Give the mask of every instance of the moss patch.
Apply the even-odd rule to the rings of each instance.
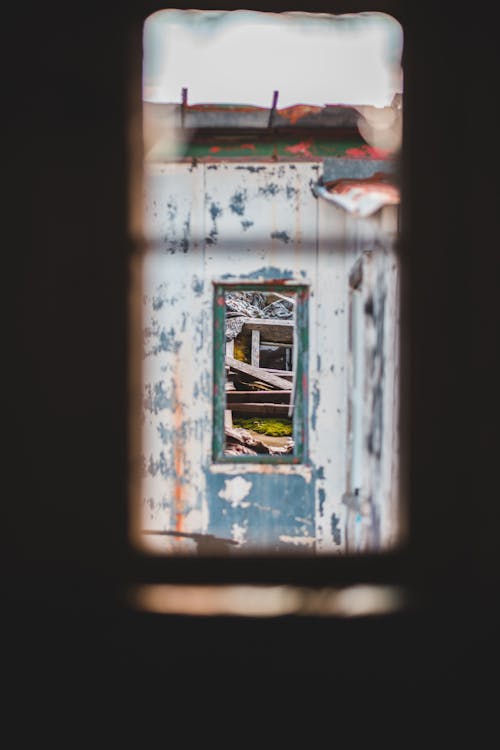
[[[288,436],[292,436],[293,432],[293,427],[292,420],[286,419],[277,420],[277,419],[262,417],[264,418],[239,418],[233,419],[234,426],[252,430],[261,434],[277,437]]]
[[[251,340],[251,336],[247,334],[240,333],[234,340],[234,358],[243,362],[250,363]]]

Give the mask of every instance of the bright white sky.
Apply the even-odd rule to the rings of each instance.
[[[382,13],[367,13],[343,15],[300,13],[277,14],[241,10],[229,12],[181,10],[170,9],[157,12],[147,19],[144,26],[143,53],[143,100],[154,102],[180,102],[182,88],[188,88],[188,103],[220,103],[243,104],[271,107],[274,89],[279,91],[278,108],[302,104],[318,105],[333,104],[386,106],[390,104],[395,93],[402,91],[401,57],[403,40],[402,28],[394,18]]]

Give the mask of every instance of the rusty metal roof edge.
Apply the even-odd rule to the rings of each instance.
[[[324,159],[324,171],[317,183],[312,186],[312,191],[316,198],[321,198],[342,208],[352,214],[364,218],[370,216],[386,205],[393,205],[399,201],[399,190],[394,180],[397,163],[395,159],[353,159],[335,158]],[[386,195],[381,190],[381,177],[387,177],[398,197]],[[353,183],[348,190],[336,191],[335,182],[339,187],[351,181]]]
[[[200,128],[216,128],[227,127],[244,128],[253,127],[265,129],[269,128],[269,119],[271,108],[264,108],[251,105],[224,104],[207,104],[185,105],[181,103],[166,103],[143,101],[144,114],[153,118],[158,122],[191,129]],[[288,128],[308,126],[331,128],[356,128],[360,114],[354,106],[339,104],[327,104],[323,106],[298,104],[291,107],[273,110],[272,128]]]
[[[372,177],[378,173],[385,173],[391,175],[396,175],[397,165],[397,159],[393,158],[376,159],[372,158],[325,157],[323,161],[323,172],[319,182],[322,186],[326,183],[341,179],[367,179]]]
[[[366,218],[374,214],[382,208],[388,205],[394,205],[394,201],[386,200],[374,190],[373,194],[366,190],[362,200],[358,195],[339,194],[329,192],[324,185],[317,185],[312,189],[315,195],[337,205],[352,214],[361,218]]]

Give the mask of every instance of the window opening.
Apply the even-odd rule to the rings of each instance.
[[[346,15],[163,10],[149,17],[144,26],[143,108],[143,252],[134,271],[142,307],[140,402],[140,459],[135,451],[134,541],[148,552],[163,554],[201,554],[261,551],[318,554],[380,551],[399,541],[398,476],[398,261],[396,254],[399,203],[398,160],[402,126],[401,27],[383,12]],[[222,72],[215,51],[226,49]],[[239,39],[234,55],[226,51]]]
[[[308,350],[307,287],[303,285],[234,285],[229,286],[215,285],[214,342],[214,460],[269,462],[287,461],[298,463],[304,461],[306,445],[307,361]]]

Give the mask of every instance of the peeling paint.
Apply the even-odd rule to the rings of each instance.
[[[276,239],[280,240],[286,244],[291,240],[290,235],[285,231],[275,231],[270,234],[270,238],[272,239]]]
[[[243,191],[238,191],[233,194],[230,200],[229,205],[230,210],[235,214],[239,215],[243,215],[245,211],[245,203],[247,199],[247,193],[244,189]]]
[[[242,476],[238,476],[233,479],[225,481],[225,485],[224,489],[218,492],[218,496],[230,503],[234,507],[247,507],[251,504],[247,502],[246,503],[242,502],[245,497],[247,497],[252,487],[252,482],[245,480]]]
[[[182,237],[180,241],[180,247],[185,254],[189,250],[190,242],[190,213],[187,217],[183,224],[183,228]]]
[[[247,532],[248,524],[244,524],[240,525],[239,523],[233,523],[231,529],[231,535],[232,539],[242,545],[246,540],[246,536]]]
[[[144,341],[155,337],[158,343],[145,352],[145,357],[156,355],[161,352],[172,352],[177,354],[182,344],[182,342],[178,340],[174,329],[172,328],[168,331],[159,328],[158,324],[155,321],[151,327],[144,330]]]
[[[250,227],[254,225],[254,222],[249,220],[242,220],[241,223],[241,225],[244,231],[248,230]]]
[[[284,543],[291,544],[297,546],[307,546],[309,547],[314,545],[316,541],[315,537],[302,536],[298,536],[294,537],[285,535],[280,535],[279,540]]]
[[[242,165],[237,165],[234,169],[241,170],[245,170],[251,173],[256,173],[264,170],[267,168],[264,166]]]
[[[238,274],[238,278],[246,280],[247,279],[271,281],[276,279],[281,280],[294,278],[294,274],[292,270],[288,269],[281,269],[274,267],[262,267],[255,271]],[[236,277],[236,275],[231,273],[226,273],[221,276],[221,280],[231,279]]]
[[[341,536],[340,519],[334,512],[331,517],[331,532],[333,540],[336,545],[340,546],[341,542]]]
[[[143,401],[144,409],[156,415],[161,411],[171,409],[174,405],[174,396],[165,391],[165,384],[163,380],[152,385],[147,384],[145,387],[146,395]]]
[[[318,409],[320,401],[320,392],[317,381],[315,381],[312,390],[312,402],[311,425],[313,430],[316,430],[317,409]]]
[[[280,189],[278,185],[272,182],[268,182],[265,186],[259,186],[258,192],[263,195],[267,198],[277,195]]]
[[[213,221],[215,222],[217,218],[221,216],[223,213],[223,211],[220,205],[214,202],[212,202],[209,209],[210,214]]]
[[[318,490],[318,500],[319,510],[320,516],[323,516],[324,511],[324,507],[326,498],[326,494],[324,488],[320,487]]]

